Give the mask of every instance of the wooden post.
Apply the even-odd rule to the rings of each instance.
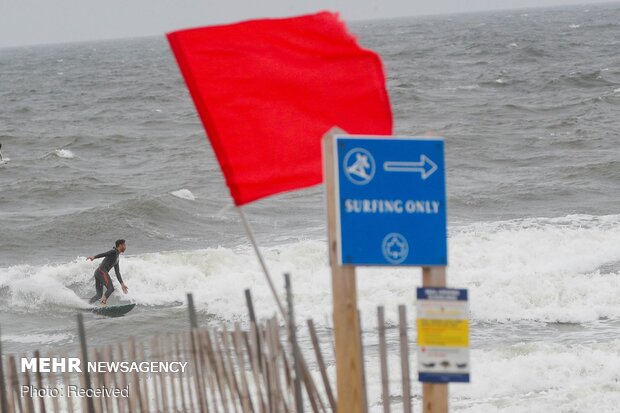
[[[224,411],[224,413],[229,413],[228,403],[228,399],[226,395],[226,391],[225,380],[222,366],[220,360],[219,360],[215,351],[213,345],[209,331],[206,328],[203,332],[203,337],[207,359],[209,360],[211,373],[215,378],[218,390],[219,390],[219,398]]]
[[[367,387],[365,369],[365,361],[363,339],[363,329],[361,323],[361,313],[358,308],[358,315],[359,335],[361,354],[361,363],[362,379],[364,400],[363,401],[364,413],[368,413]]]
[[[55,372],[51,371],[48,375],[48,383],[51,388],[57,388],[57,383],[56,376]],[[60,407],[58,398],[54,397],[52,397],[52,408],[54,413],[59,413]],[[47,356],[51,359],[53,356],[50,354]]]
[[[187,294],[188,305],[189,317],[190,325],[190,329],[193,329],[198,327],[197,317],[195,308],[193,300],[193,295],[190,293]]]
[[[256,323],[252,322],[250,326],[249,353],[252,355],[251,360],[253,375],[260,405],[260,413],[266,413],[267,408],[263,394],[261,379],[261,374],[262,370],[259,364],[260,357],[257,355],[261,352],[259,342],[259,332]]]
[[[279,412],[289,412],[288,404],[286,402],[285,395],[282,390],[282,385],[281,374],[279,366],[280,347],[279,336],[279,325],[275,316],[267,323],[267,330],[270,337],[271,349],[271,354],[274,378],[274,386],[276,398],[277,408]]]
[[[172,334],[168,333],[167,335],[163,336],[162,341],[163,351],[162,356],[165,361],[175,356],[172,354],[174,353],[173,349]],[[168,379],[171,391],[172,401],[172,407],[171,409],[173,413],[178,411],[178,405],[175,382],[175,376],[173,372],[169,371],[164,378]]]
[[[35,413],[35,410],[33,397],[30,393],[30,395],[26,396],[24,405],[25,407],[25,411],[29,413]],[[30,387],[31,384],[29,374],[27,370],[23,372],[24,384],[26,386]]]
[[[245,292],[246,303],[248,308],[251,325],[252,324],[258,325],[255,314],[251,293],[250,289],[246,289]],[[261,348],[260,339],[260,335],[259,330],[257,327],[255,330],[255,336],[257,348]],[[260,358],[262,353],[258,350],[257,355],[259,358],[257,363],[260,369],[262,365],[262,363]]]
[[[266,384],[268,405],[269,412],[277,412],[278,408],[276,403],[275,390],[273,380],[273,368],[270,355],[271,351],[270,347],[271,343],[270,336],[267,332],[267,328],[266,326],[260,327],[262,336],[262,342],[264,354],[262,355],[263,367],[262,369]]]
[[[198,347],[201,358],[201,363],[203,367],[203,382],[204,386],[208,386],[211,396],[213,411],[215,412],[219,411],[217,403],[216,387],[216,383],[213,378],[215,371],[214,367],[209,356],[208,348],[208,344],[205,339],[208,337],[206,329],[198,331]],[[227,408],[224,413],[228,413]]]
[[[161,408],[158,410],[161,412],[168,413],[169,409],[168,402],[168,390],[166,384],[166,379],[163,373],[160,371],[156,373],[159,383],[160,394],[157,398],[157,405],[161,400]],[[164,356],[162,353],[162,342],[161,338],[159,334],[154,336],[152,340],[151,351],[151,360],[165,360]],[[156,382],[155,375],[153,377],[153,382]]]
[[[111,371],[106,374],[105,379],[105,385],[108,387],[119,388],[117,381],[117,375],[123,373]],[[122,397],[107,397],[106,400],[108,403],[107,408],[107,412],[114,413],[114,405],[118,406],[117,407],[117,411],[120,413],[121,409],[120,404]],[[112,345],[107,345],[102,348],[101,353],[103,357],[106,362],[113,362]]]
[[[407,332],[406,308],[403,304],[398,307],[399,313],[399,327],[400,339],[401,361],[402,390],[403,408],[404,413],[412,413],[411,402],[410,376],[409,359],[409,345]]]
[[[448,384],[423,383],[423,413],[448,413]],[[446,287],[446,267],[441,266],[439,267],[423,267],[423,287]]]
[[[151,396],[154,402],[155,411],[163,413],[163,409],[161,403],[162,391],[158,389],[158,379],[159,373],[151,373],[151,378],[152,390],[146,393]],[[157,341],[155,336],[151,336],[150,341],[150,353],[147,357],[146,352],[143,361],[156,361],[158,358],[157,345]],[[144,344],[148,343],[146,340]],[[146,345],[145,347],[145,353],[146,351]]]
[[[334,328],[338,403],[338,411],[345,413],[364,413],[364,391],[361,364],[362,360],[359,336],[359,326],[357,306],[355,267],[349,265],[339,266],[337,255],[337,246],[336,209],[335,188],[337,177],[335,176],[334,159],[335,155],[333,145],[335,131],[330,131],[323,139],[324,180],[326,187],[328,226],[328,245],[332,275],[333,312]]]
[[[149,391],[148,380],[146,379],[144,380],[140,380],[140,383],[143,383],[142,393],[144,406],[144,412],[151,412],[150,406]],[[140,362],[142,361],[146,362],[147,360],[145,356],[145,346],[143,341],[139,342],[137,347],[138,353],[137,357],[136,362]],[[154,378],[153,381],[154,384]]]
[[[82,360],[81,358],[81,364],[83,367],[83,374],[86,390],[91,389],[91,381],[89,373],[87,368],[88,364],[88,355],[86,338],[83,319],[83,315],[81,313],[77,314],[78,328],[80,343]],[[95,413],[94,401],[93,401],[92,397],[87,397],[86,404],[87,402],[87,409],[88,413]]]
[[[97,397],[96,410],[102,413],[104,412],[111,413],[111,410],[108,410],[110,401],[110,397]],[[97,383],[95,387],[98,388],[108,387],[106,380],[108,373],[101,371],[94,374],[94,378]],[[93,353],[93,359],[95,363],[104,362],[103,353],[98,349],[94,349],[92,355]]]
[[[69,396],[68,391],[68,386],[69,386],[71,382],[69,373],[67,368],[62,374],[63,383],[65,396],[67,405],[67,410],[66,408],[67,413],[73,413],[73,401],[72,397]],[[61,356],[67,359],[68,355],[65,353]]]
[[[237,406],[240,402],[240,398],[234,377],[234,373],[231,366],[230,369],[228,363],[223,347],[223,339],[216,329],[212,331],[213,341],[213,345],[216,361],[216,368],[220,368],[221,372],[223,387],[229,391],[231,404],[233,412],[237,413],[242,408]]]
[[[181,411],[187,411],[191,410],[191,401],[186,405],[184,378],[185,374],[181,374],[178,376],[179,390],[181,401]],[[177,360],[182,361],[179,340],[179,333],[174,334],[174,342],[175,352]],[[188,388],[192,385],[188,384]]]
[[[202,369],[200,359],[199,349],[198,344],[198,329],[193,327],[190,333],[188,339],[191,345],[191,351],[193,356],[194,362],[195,383],[195,387],[197,395],[199,407],[201,413],[208,413],[208,409],[205,390],[204,380],[202,374]]]
[[[234,331],[231,337],[234,350],[237,357],[237,364],[241,386],[242,406],[245,411],[255,412],[251,398],[246,373],[245,360],[243,356],[243,336],[239,324],[235,322]]]
[[[246,407],[243,403],[241,388],[236,378],[233,360],[231,353],[231,348],[229,342],[229,334],[225,326],[220,334],[220,336],[223,352],[223,359],[225,363],[227,374],[229,378],[229,383],[232,385],[230,389],[234,391],[233,401],[235,399],[240,403],[242,411],[245,413],[247,413]]]
[[[142,394],[141,390],[139,377],[137,372],[133,371],[131,374],[132,391],[130,392],[131,404],[132,408],[136,407],[138,408],[133,411],[146,412],[146,407],[143,402]],[[132,335],[129,339],[129,359],[138,363],[135,339]]]
[[[9,412],[8,408],[7,393],[6,389],[7,389],[5,382],[2,351],[2,347],[1,334],[0,335],[0,410],[2,413]]]
[[[126,377],[127,373],[118,372],[112,374],[113,386],[123,388],[126,386]],[[121,413],[125,413],[125,404],[129,401],[122,397],[116,397],[117,412]],[[106,348],[106,357],[108,361],[114,360],[114,350],[112,345],[108,345]],[[124,358],[122,354],[122,346],[119,342],[118,346],[121,351],[119,356],[118,361],[124,361]]]
[[[12,402],[11,404],[14,409],[13,411],[23,413],[25,408],[23,407],[21,399],[22,399],[21,394],[19,389],[20,385],[16,365],[15,356],[9,356],[8,362],[9,374],[9,384],[10,388],[9,393],[12,394]]]
[[[299,413],[303,413],[303,401],[301,387],[301,378],[299,362],[299,350],[297,342],[293,303],[292,288],[289,273],[284,273],[285,283],[285,287],[287,296],[288,314],[288,323],[289,339],[291,347],[293,362],[293,367],[295,376],[293,380],[294,382],[294,389],[296,412]]]
[[[256,318],[251,295],[251,291],[247,288],[244,292],[246,300],[246,306],[247,304],[250,320],[250,321],[256,323]]]
[[[300,362],[301,371],[304,381],[304,382],[311,405],[313,412],[317,413],[320,411],[326,412],[325,407],[321,399],[311,374],[302,356]]]
[[[387,351],[385,327],[385,320],[384,307],[380,306],[378,309],[378,322],[379,344],[379,348],[381,371],[382,393],[383,413],[390,413],[389,376],[387,358]]]
[[[336,402],[332,392],[323,357],[321,352],[320,345],[312,319],[308,319],[307,322],[316,356],[325,390],[331,407],[334,413],[337,411]]]

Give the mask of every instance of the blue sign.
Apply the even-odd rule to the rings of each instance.
[[[343,265],[379,265],[420,266],[447,265],[446,200],[444,162],[444,143],[442,138],[389,138],[336,135],[334,141],[337,179],[336,190],[339,245],[339,262]]]

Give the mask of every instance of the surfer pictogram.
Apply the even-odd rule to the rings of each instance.
[[[371,181],[375,172],[375,161],[371,154],[366,150],[362,148],[354,148],[347,153],[344,159],[344,171],[348,179],[353,183],[359,185],[364,185]]]
[[[366,170],[370,168],[370,165],[368,161],[368,157],[366,155],[359,153],[355,153],[356,160],[351,166],[346,169],[351,174],[356,175],[366,180],[368,177]]]

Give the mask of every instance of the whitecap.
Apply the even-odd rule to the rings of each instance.
[[[3,337],[4,340],[9,341],[16,343],[28,343],[49,344],[61,342],[69,340],[73,337],[69,334],[28,334],[24,335],[8,335]]]
[[[620,215],[601,216],[574,215],[557,218],[536,218],[473,224],[450,228],[450,284],[468,287],[472,298],[470,305],[472,320],[480,322],[513,320],[580,323],[595,321],[603,317],[618,319],[620,314],[617,292],[620,288],[620,274],[613,263],[620,262]],[[256,306],[268,313],[277,310],[252,248],[245,243],[236,247],[214,247],[202,250],[161,252],[124,257],[121,265],[131,290],[128,295],[114,295],[114,300],[129,300],[143,306],[174,305],[185,300],[187,291],[193,291],[197,308],[227,320],[244,320],[247,315],[242,289],[251,287]],[[39,266],[20,265],[0,269],[0,286],[9,307],[30,313],[62,309],[66,311],[86,305],[81,298],[92,295],[92,275],[95,265],[80,257],[71,262]],[[326,240],[293,240],[281,239],[278,245],[261,248],[268,268],[275,274],[291,273],[295,287],[295,310],[301,319],[314,317],[318,321],[330,317],[331,299],[331,281]],[[421,277],[421,269],[364,267],[359,269],[357,286],[363,326],[375,323],[376,307],[394,301],[414,304],[411,295],[412,280]],[[388,306],[385,320],[398,324],[398,306]]]
[[[182,189],[175,191],[171,192],[171,195],[175,196],[179,198],[193,201],[195,200],[195,196],[194,195],[190,190],[186,189]]]
[[[55,152],[56,156],[67,159],[73,159],[75,156],[73,152],[67,149],[56,149]]]
[[[473,90],[479,88],[479,86],[477,85],[461,85],[456,87],[456,90]]]
[[[620,93],[620,88],[616,89],[615,88],[614,93]]]
[[[579,24],[571,24],[569,27],[573,29],[579,28],[582,26]]]

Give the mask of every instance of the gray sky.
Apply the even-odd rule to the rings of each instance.
[[[177,29],[220,23],[234,22],[251,18],[292,16],[326,9],[340,12],[346,21],[433,14],[469,12],[474,11],[601,3],[601,0],[330,0],[162,0],[0,0],[0,47],[80,41],[158,35]]]

